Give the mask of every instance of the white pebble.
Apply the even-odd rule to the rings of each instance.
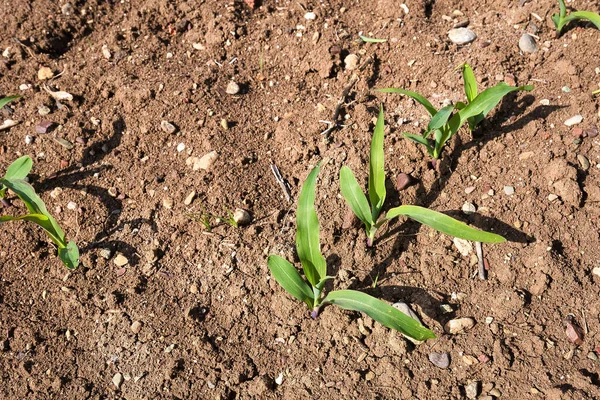
[[[451,41],[456,44],[461,45],[467,44],[475,40],[477,36],[474,32],[467,28],[458,28],[452,29],[448,32],[448,36]]]
[[[304,16],[305,19],[308,20],[315,20],[316,18],[316,14],[313,12],[307,12]]]
[[[176,149],[177,149],[178,152],[183,152],[181,151],[185,150],[185,144],[183,143],[179,143]]]
[[[535,53],[538,49],[535,39],[530,35],[526,33],[524,33],[519,40],[518,45],[521,50],[525,53]]]
[[[358,66],[359,57],[355,54],[349,54],[349,55],[345,57],[344,61],[345,67],[348,70],[355,70]]]
[[[476,208],[475,205],[469,202],[465,202],[462,207],[463,214],[470,215],[476,212]]]
[[[283,373],[280,373],[276,379],[275,378],[275,382],[277,385],[281,385],[283,382]]]
[[[579,123],[583,121],[583,116],[579,115],[576,115],[566,120],[564,123],[567,126],[571,126]]]
[[[67,208],[70,210],[75,210],[77,209],[77,205],[76,203],[71,201],[67,204]]]
[[[26,144],[30,144],[34,142],[35,139],[34,136],[28,135],[25,138],[25,142]]]
[[[510,186],[504,186],[504,190],[505,194],[510,195],[514,194],[515,190],[514,187]]]

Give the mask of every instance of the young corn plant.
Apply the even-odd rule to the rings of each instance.
[[[7,188],[14,193],[21,199],[29,211],[29,214],[15,217],[7,215],[0,216],[0,223],[22,220],[34,222],[46,231],[51,240],[55,243],[58,248],[58,253],[59,257],[68,269],[76,269],[79,263],[79,251],[74,241],[67,242],[64,233],[54,218],[49,214],[43,201],[37,195],[31,185],[24,180],[33,166],[31,158],[27,156],[23,156],[13,162],[8,168],[4,177],[0,179],[1,188],[0,191],[0,198],[4,199]]]
[[[465,63],[462,67],[464,87],[467,98],[467,103],[459,102],[455,105],[451,104],[438,110],[424,97],[416,92],[395,88],[383,88],[376,91],[386,93],[398,93],[411,97],[425,107],[431,117],[430,121],[424,133],[419,135],[404,133],[405,137],[425,146],[429,155],[435,159],[439,159],[445,145],[458,131],[463,124],[468,121],[471,132],[499,102],[508,94],[515,91],[529,91],[533,89],[532,85],[514,87],[502,82],[493,87],[486,89],[480,93],[477,92],[477,83],[471,67]]]
[[[567,15],[567,11],[566,6],[563,0],[558,0],[559,6],[559,14],[554,14],[551,18],[554,23],[556,30],[557,35],[560,35],[562,30],[566,24],[572,21],[581,20],[588,20],[594,24],[596,28],[600,29],[600,14],[589,11],[576,11],[572,12]]]
[[[297,224],[296,246],[306,281],[292,264],[278,255],[269,255],[268,260],[268,266],[274,278],[290,295],[307,304],[313,318],[317,318],[322,307],[333,304],[347,310],[363,312],[385,326],[398,331],[412,338],[419,340],[424,340],[435,337],[434,333],[415,320],[383,301],[361,292],[350,290],[331,291],[325,296],[323,292],[326,281],[333,277],[327,275],[327,268],[326,261],[320,251],[319,228],[318,218],[314,207],[316,179],[320,169],[317,165],[311,172],[303,185],[299,199],[296,218]]]
[[[16,95],[12,96],[10,96],[0,99],[0,108],[1,110],[4,106],[12,101],[17,99],[21,97],[22,96]]]
[[[364,224],[367,237],[367,246],[372,246],[376,231],[386,222],[401,215],[408,217],[448,235],[478,242],[498,243],[506,241],[501,236],[472,228],[467,225],[448,216],[419,206],[405,205],[390,209],[384,218],[379,218],[386,197],[383,142],[384,136],[384,117],[383,108],[380,109],[371,143],[369,166],[368,189],[369,201],[358,183],[352,171],[346,166],[342,167],[340,173],[340,187],[342,195],[358,219]]]

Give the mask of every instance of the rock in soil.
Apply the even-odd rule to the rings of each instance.
[[[457,334],[462,333],[472,328],[475,324],[475,320],[469,317],[463,318],[453,319],[447,322],[444,327],[445,331],[450,334]]]
[[[232,81],[230,81],[227,86],[226,89],[226,93],[231,95],[235,95],[239,93],[240,92],[240,88],[238,84],[236,82]]]
[[[236,223],[240,226],[249,225],[252,221],[252,215],[246,210],[239,208],[238,208],[234,211],[233,216],[233,218]]]
[[[406,189],[412,184],[412,180],[411,176],[405,173],[399,173],[397,177],[396,184],[396,188],[398,191],[402,191]]]
[[[112,381],[112,382],[117,389],[120,389],[120,387],[124,379],[122,374],[121,373],[117,373],[113,376]]]
[[[565,125],[570,127],[571,126],[575,125],[582,122],[583,120],[583,116],[579,115],[576,115],[568,119],[564,122]]]
[[[431,352],[428,357],[431,363],[438,367],[442,369],[444,369],[448,368],[450,364],[450,360],[449,353],[445,352],[439,353],[435,352]]]
[[[349,55],[345,57],[344,62],[346,70],[355,70],[358,66],[359,57],[355,54],[349,54]]]
[[[476,399],[479,392],[479,382],[477,381],[473,381],[475,382],[472,382],[466,386],[465,387],[465,393],[467,398],[470,399]]]
[[[530,53],[528,54],[535,53],[538,49],[538,48],[534,37],[529,34],[525,33],[524,33],[519,40],[518,44],[520,49],[525,53]]]
[[[477,36],[472,30],[462,27],[464,28],[458,28],[452,29],[448,32],[448,36],[450,40],[454,43],[458,45],[462,45],[467,44],[475,40]]]

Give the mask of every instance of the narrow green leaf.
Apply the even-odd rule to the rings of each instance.
[[[465,108],[466,106],[467,105],[463,102],[458,102],[455,104],[455,108],[458,110],[461,110]]]
[[[40,227],[44,229],[54,243],[59,247],[64,246],[64,240],[55,231],[53,226],[50,220],[46,215],[38,214],[28,214],[24,215],[15,217],[6,215],[0,217],[0,223],[5,222],[12,221],[16,221],[23,220],[33,222],[40,226]]]
[[[435,338],[435,334],[415,320],[388,304],[367,294],[361,292],[350,290],[331,291],[322,302],[325,303],[334,304],[344,309],[363,312],[375,320],[387,327],[398,331],[405,335],[418,340],[423,340]]]
[[[383,43],[387,41],[387,39],[380,39],[372,38],[361,35],[359,35],[360,39],[361,39],[365,42],[370,43]]]
[[[588,11],[576,11],[571,13],[562,20],[562,26],[563,26],[572,21],[581,20],[588,20],[595,25],[597,29],[600,29],[600,15],[596,13]]]
[[[74,241],[70,241],[65,248],[58,247],[58,253],[59,257],[67,268],[72,270],[77,268],[79,264],[79,250]]]
[[[319,230],[319,224],[317,215],[314,207],[315,197],[315,190],[316,180],[320,169],[318,164],[311,172],[304,183],[300,194],[296,216],[297,224],[297,228],[296,241],[297,251],[303,267],[304,273],[311,285],[316,286],[321,279],[326,276],[326,262],[320,251]]]
[[[421,207],[408,205],[402,205],[388,211],[386,218],[389,220],[401,215],[406,216],[445,234],[455,237],[473,241],[489,243],[501,243],[507,241],[502,236],[472,228],[464,223],[457,220],[444,214]]]
[[[414,99],[426,108],[432,117],[438,112],[429,101],[421,95],[415,92],[410,91],[402,89],[392,88],[383,88],[381,89],[376,89],[377,92],[388,93],[396,93],[406,95]]]
[[[452,103],[451,105],[446,106],[439,110],[431,119],[428,125],[427,131],[430,132],[440,128],[446,124],[452,113],[455,107]]]
[[[277,255],[269,255],[267,263],[270,271],[277,282],[290,294],[297,299],[305,303],[312,308],[313,304],[313,293],[308,284],[304,281],[295,267],[285,259]]]
[[[340,171],[340,187],[342,195],[355,215],[356,215],[365,225],[368,232],[374,223],[368,201],[364,193],[351,170],[347,166],[343,166]]]
[[[422,136],[409,133],[405,133],[407,132],[403,133],[403,136],[418,143],[427,146],[429,149],[430,145],[430,144],[428,140]]]
[[[16,95],[12,95],[14,96],[10,96],[0,99],[0,109],[1,109],[7,104],[16,99],[20,98],[22,96]]]
[[[471,103],[475,99],[478,94],[477,87],[477,82],[472,69],[468,63],[464,63],[462,67],[462,71],[464,84],[465,93],[467,98],[468,103]]]
[[[24,203],[31,214],[40,214],[45,215],[48,219],[48,224],[45,226],[41,226],[44,228],[59,247],[64,247],[67,245],[64,233],[56,221],[47,210],[43,201],[39,198],[30,184],[21,179],[5,179],[0,179],[0,183],[8,188],[16,194]]]
[[[371,205],[372,221],[376,222],[384,203],[386,195],[385,181],[384,160],[384,115],[383,108],[381,105],[373,135],[371,144],[369,165],[370,169],[368,184],[368,192]]]

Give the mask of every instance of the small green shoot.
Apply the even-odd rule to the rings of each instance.
[[[320,251],[319,228],[318,218],[314,208],[316,179],[320,169],[317,165],[311,172],[303,185],[299,198],[296,218],[297,224],[296,246],[306,280],[300,274],[292,264],[278,255],[269,255],[268,260],[268,266],[274,278],[290,295],[307,304],[313,318],[317,318],[322,307],[329,304],[335,304],[344,309],[364,312],[372,318],[387,327],[397,330],[405,335],[418,340],[424,340],[435,337],[434,333],[424,327],[420,323],[383,301],[361,292],[350,290],[332,291],[323,298],[325,282],[333,277],[326,275],[327,269],[326,261]]]
[[[372,38],[361,35],[359,35],[360,39],[367,43],[382,43],[387,42],[387,39],[382,39]]]
[[[600,29],[600,14],[589,11],[575,11],[567,15],[567,11],[566,6],[563,0],[558,0],[559,6],[559,14],[555,14],[551,17],[556,29],[557,35],[561,35],[560,34],[565,25],[572,21],[581,20],[588,20],[594,24],[596,28]]]
[[[227,214],[227,216],[222,218],[223,220],[231,226],[235,228],[238,228],[238,222],[235,220],[234,215],[225,205],[224,208]]]
[[[12,101],[17,99],[21,97],[22,96],[16,95],[12,95],[14,96],[10,96],[0,99],[0,109],[1,109],[6,105]]]
[[[592,95],[595,95],[600,94],[600,89],[594,91],[593,90]]]
[[[5,177],[0,179],[2,198],[5,194],[6,189],[10,189],[14,193],[23,201],[30,213],[28,214],[16,217],[6,215],[0,216],[0,223],[11,221],[22,220],[34,222],[44,229],[52,241],[57,245],[59,257],[68,269],[75,269],[79,264],[79,250],[74,241],[67,242],[64,233],[54,218],[49,214],[44,203],[35,192],[32,186],[24,180],[30,170],[32,165],[32,161],[27,155],[16,160],[8,168]]]
[[[450,104],[438,110],[424,97],[417,93],[403,89],[391,88],[378,89],[377,92],[402,94],[412,98],[425,107],[431,117],[430,121],[425,131],[421,136],[409,133],[404,133],[405,137],[425,146],[429,155],[435,159],[439,159],[445,145],[458,131],[463,124],[467,121],[471,132],[482,122],[486,115],[508,94],[515,91],[530,91],[534,87],[530,85],[526,86],[514,87],[502,82],[493,87],[486,89],[480,93],[477,92],[477,83],[471,67],[465,63],[462,68],[465,92],[467,97],[467,103],[460,102],[455,105]]]
[[[405,205],[394,208],[388,211],[384,219],[379,218],[386,196],[384,162],[384,149],[383,145],[384,131],[384,117],[383,108],[380,108],[371,144],[369,165],[370,169],[368,184],[369,201],[362,190],[350,168],[343,166],[340,172],[340,187],[342,195],[358,219],[364,224],[367,237],[367,246],[372,246],[376,231],[386,222],[400,215],[406,216],[448,235],[468,240],[480,242],[498,243],[506,241],[503,237],[475,229],[446,215],[422,207]]]

